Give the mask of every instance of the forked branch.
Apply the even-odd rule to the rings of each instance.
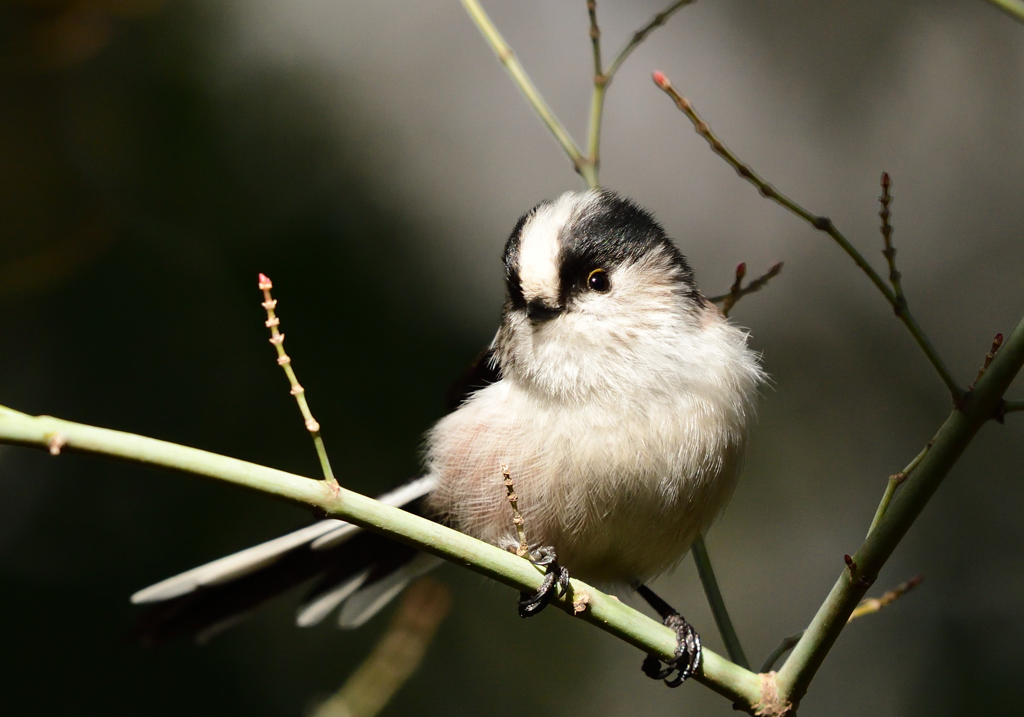
[[[722,304],[722,312],[727,317],[732,309],[740,299],[761,289],[773,278],[779,274],[784,266],[783,262],[777,262],[764,274],[750,282],[745,287],[741,284],[746,276],[746,263],[742,262],[736,266],[735,279],[729,293],[709,298],[708,300],[716,304]]]
[[[615,58],[607,70],[602,69],[601,33],[597,18],[597,0],[587,0],[586,6],[589,18],[594,70],[590,120],[588,133],[587,154],[584,154],[544,99],[517,59],[513,51],[477,0],[462,0],[464,7],[519,89],[571,160],[574,168],[581,176],[589,188],[599,187],[600,144],[605,94],[608,86],[615,74],[631,53],[658,27],[664,24],[678,10],[694,0],[676,0],[635,33]]]

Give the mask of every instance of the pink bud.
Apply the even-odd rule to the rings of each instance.
[[[259,282],[259,289],[272,289],[272,283],[270,279],[264,273],[260,273],[258,278]]]
[[[653,71],[653,79],[655,83],[660,89],[664,90],[670,87],[670,83],[667,77],[660,71]]]

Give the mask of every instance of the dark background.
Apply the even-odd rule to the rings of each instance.
[[[343,485],[371,494],[416,471],[420,434],[442,413],[444,389],[490,338],[501,310],[500,249],[517,216],[537,201],[580,185],[457,3],[108,0],[86,4],[21,0],[0,5],[0,404],[153,436],[313,476],[316,458],[266,338],[255,274],[271,275],[289,347]],[[724,291],[739,260],[754,274],[783,258],[784,274],[735,310],[771,375],[741,488],[707,541],[740,634],[754,663],[809,620],[865,532],[887,479],[917,453],[949,411],[943,386],[873,287],[828,239],[761,199],[709,150],[648,79],[651,69],[664,70],[740,156],[812,211],[829,214],[881,269],[876,197],[881,170],[894,174],[896,242],[911,306],[960,381],[971,381],[996,331],[1009,332],[1023,311],[1024,28],[983,2],[752,3],[735,0],[687,7],[632,57],[609,91],[602,181],[653,209],[689,256],[706,291]],[[132,644],[130,593],[161,578],[307,523],[306,513],[235,489],[98,458],[0,447],[0,712],[13,715],[299,715],[337,687],[371,647],[386,619],[353,633],[293,627],[294,594],[202,648],[180,643],[149,651]],[[804,701],[801,714],[939,715],[1014,710],[1024,628],[1023,415],[984,429],[881,575],[875,594],[921,572],[927,579],[916,593],[845,631]],[[730,705],[697,684],[672,692],[643,678],[635,649],[555,613],[520,622],[511,591],[447,565],[437,575],[452,586],[456,604],[423,665],[386,714],[730,714]],[[582,138],[588,105],[589,49],[585,4],[535,2],[487,6],[568,128]],[[657,585],[721,651],[690,560]],[[659,7],[658,3],[600,3],[607,57]]]

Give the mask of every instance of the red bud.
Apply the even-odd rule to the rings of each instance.
[[[660,89],[664,90],[670,87],[670,83],[667,77],[660,71],[653,71],[653,79],[655,83]]]
[[[264,273],[259,273],[258,282],[259,280],[259,289],[272,289],[272,283],[270,279]]]
[[[735,273],[737,279],[743,279],[746,274],[746,262],[742,262],[737,265]]]

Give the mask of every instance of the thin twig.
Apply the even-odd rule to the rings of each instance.
[[[601,32],[597,21],[596,0],[587,0],[587,6],[590,23],[590,36],[592,41],[594,66],[593,87],[591,101],[591,112],[588,133],[588,153],[585,160],[591,169],[591,174],[588,180],[588,187],[595,188],[599,183],[600,157],[600,145],[604,100],[610,77],[604,73],[602,64],[600,42]]]
[[[590,22],[590,36],[592,40],[594,61],[594,73],[588,139],[588,154],[583,160],[590,169],[590,174],[583,174],[591,188],[599,185],[600,151],[600,143],[604,104],[607,89],[618,70],[632,52],[657,28],[665,24],[671,16],[685,5],[689,4],[694,0],[678,0],[656,15],[645,25],[635,32],[612,62],[607,71],[603,70],[601,59],[600,42],[601,32],[597,21],[596,0],[586,0]]]
[[[968,388],[968,392],[972,391],[978,382],[983,376],[990,366],[994,358],[1003,342],[1003,337],[1002,333],[997,333],[994,338],[989,352],[986,355],[982,366],[975,380]]]
[[[882,208],[879,213],[881,220],[881,231],[884,243],[883,255],[886,259],[889,267],[889,280],[892,285],[897,307],[901,306],[905,309],[908,304],[902,289],[900,272],[896,268],[895,260],[896,252],[891,240],[893,229],[890,223],[891,214],[889,207],[892,201],[892,197],[890,193],[891,181],[887,172],[883,172],[881,179],[882,195],[879,199]]]
[[[524,520],[518,508],[517,501],[518,497],[514,489],[514,485],[507,465],[502,463],[501,468],[504,479],[504,484],[507,490],[507,496],[512,510],[513,518],[513,522],[515,526],[519,543],[515,553],[518,557],[526,557],[529,553],[529,546],[525,534]]]
[[[803,636],[804,632],[802,630],[784,638],[780,643],[766,658],[759,670],[760,674],[765,674],[771,671],[778,660],[796,645]]]
[[[1024,411],[1024,400],[1006,400],[1003,405],[1003,409],[1004,413],[1019,411]]]
[[[440,623],[447,614],[451,604],[450,591],[442,584],[429,578],[422,578],[407,589],[388,628],[374,649],[356,671],[352,673],[337,693],[322,703],[310,717],[373,717],[378,714],[419,667]]]
[[[1024,3],[1019,0],[986,0],[991,4],[1011,17],[1020,22],[1024,22]]]
[[[691,549],[701,582],[715,621],[721,635],[728,654],[731,660],[738,665],[746,669],[750,669],[750,664],[743,650],[730,616],[727,609],[711,563],[705,543],[702,536],[698,536]]]
[[[268,317],[264,325],[271,330],[270,343],[274,345],[278,354],[277,363],[283,368],[291,386],[290,394],[295,397],[307,429],[311,435],[320,461],[324,477],[328,484],[335,488],[339,485],[333,473],[320,431],[320,425],[312,415],[305,397],[305,390],[299,383],[291,364],[291,359],[285,352],[283,345],[285,335],[278,330],[280,322],[275,313],[277,302],[271,297],[272,282],[266,275],[259,273],[259,287],[265,296],[262,306],[266,311]]]
[[[779,274],[784,266],[783,262],[777,262],[764,274],[750,282],[746,287],[742,287],[742,281],[746,274],[746,263],[742,262],[737,265],[734,282],[729,293],[709,298],[710,302],[717,304],[721,303],[723,315],[728,316],[735,304],[743,297],[756,292],[763,288],[770,280]]]
[[[677,0],[661,12],[657,14],[645,25],[636,31],[612,62],[606,74],[609,81],[613,78],[619,68],[636,48],[657,28],[665,24],[669,18],[685,5],[691,4],[694,0]]]
[[[596,0],[587,0],[586,4],[590,22],[590,36],[592,43],[595,83],[597,77],[603,75],[603,67],[600,43],[601,32],[598,24],[596,11],[597,7]]]
[[[856,263],[889,302],[897,316],[906,326],[950,392],[955,405],[959,405],[964,393],[955,380],[910,311],[898,301],[895,293],[860,253],[833,224],[827,217],[814,215],[770,185],[734,154],[715,136],[707,123],[697,114],[689,100],[678,93],[662,72],[654,72],[654,81],[675,103],[678,108],[688,117],[696,130],[709,144],[714,152],[720,156],[735,169],[738,174],[755,186],[764,197],[770,199],[804,220],[816,229],[829,235]]]
[[[477,0],[462,0],[462,4],[523,95],[531,105],[536,113],[572,161],[574,167],[586,180],[585,167],[586,163],[578,146],[548,105],[527,74],[510,47]]]
[[[926,445],[908,465],[901,471],[889,477],[886,489],[880,502],[869,528],[868,535],[872,532],[879,523],[887,510],[890,503],[898,488],[915,469],[933,445],[933,441],[929,441]]]
[[[901,584],[892,590],[887,592],[878,598],[867,598],[861,601],[848,618],[847,623],[864,616],[876,613],[889,605],[920,584],[924,580],[923,576],[918,575]],[[769,655],[761,666],[759,672],[764,673],[769,672],[780,658],[797,644],[804,634],[804,630],[785,637],[780,643]]]
[[[858,618],[875,613],[888,606],[908,592],[918,586],[925,578],[921,575],[917,575],[884,594],[878,598],[868,598],[861,601],[848,618],[848,623]]]

